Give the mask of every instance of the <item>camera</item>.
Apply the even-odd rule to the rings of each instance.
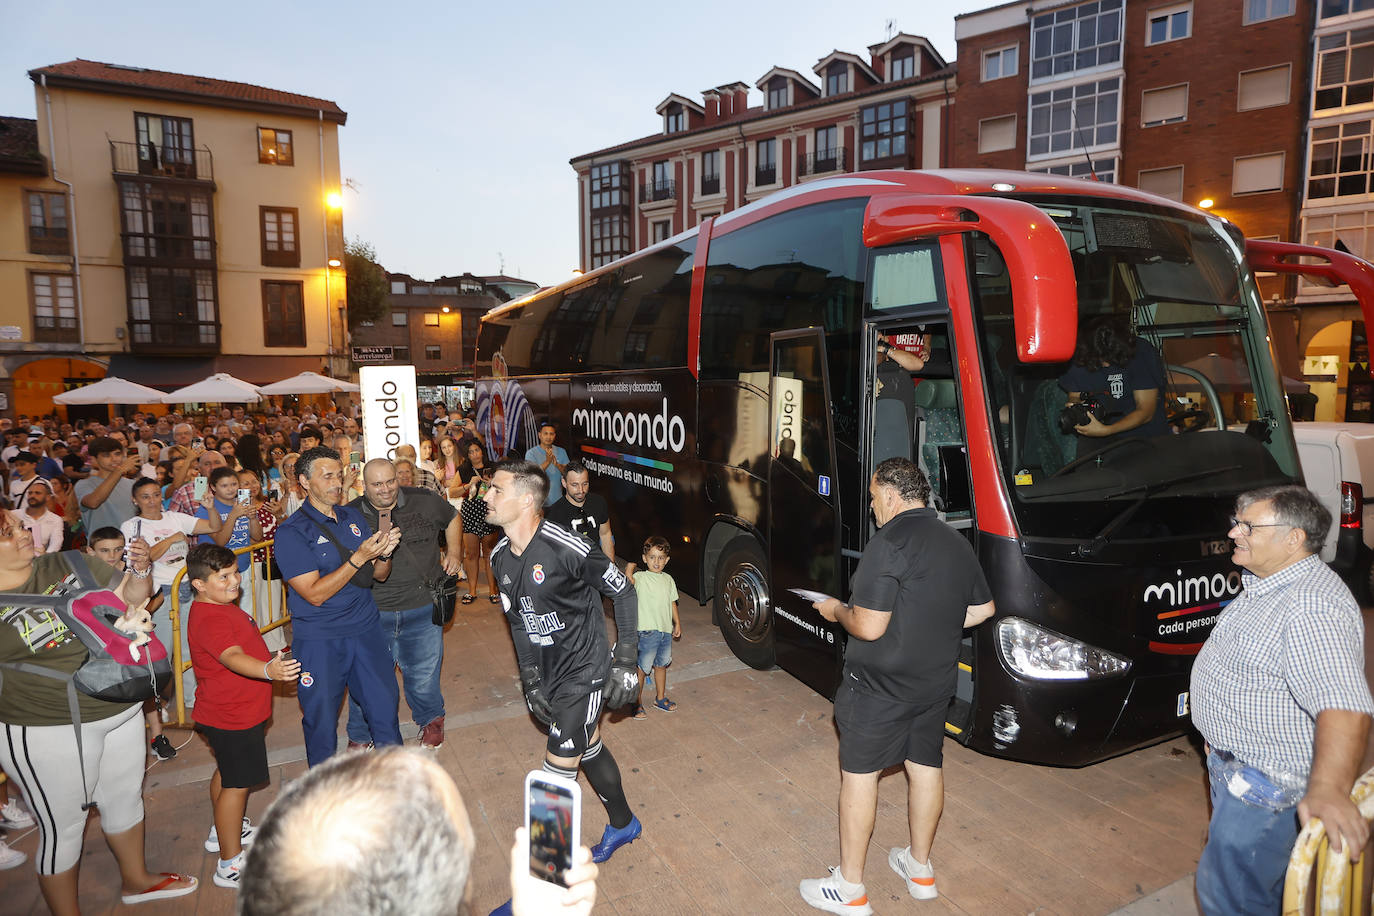
[[[1065,435],[1073,434],[1076,427],[1081,426],[1089,422],[1089,413],[1105,424],[1116,418],[1103,412],[1102,402],[1096,397],[1082,393],[1080,402],[1068,404],[1064,407],[1058,417],[1058,424],[1060,432]]]

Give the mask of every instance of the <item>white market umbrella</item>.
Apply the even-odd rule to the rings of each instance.
[[[258,388],[227,373],[217,373],[200,381],[161,396],[160,401],[167,404],[186,403],[256,403],[262,399]]]
[[[154,404],[163,402],[164,392],[117,377],[107,377],[97,382],[53,396],[54,403],[65,405],[115,404]]]
[[[360,386],[341,380],[332,378],[310,371],[305,371],[295,376],[257,388],[262,395],[292,395],[343,392],[360,392]]]

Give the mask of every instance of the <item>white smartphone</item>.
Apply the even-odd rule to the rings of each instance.
[[[204,499],[208,491],[208,478],[202,476],[198,476],[194,479],[193,494],[194,501],[198,503]]]
[[[247,488],[239,488],[237,492],[237,503],[241,506],[248,506],[251,502],[251,491]]]
[[[580,845],[581,797],[580,785],[575,781],[540,770],[528,772],[525,781],[525,824],[529,839],[529,866],[531,875],[545,881],[566,886],[565,872],[572,867],[573,853]]]

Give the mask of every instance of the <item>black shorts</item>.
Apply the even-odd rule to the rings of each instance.
[[[238,730],[221,729],[199,724],[195,725],[212,749],[220,775],[222,788],[250,788],[269,782],[264,722],[250,728]]]
[[[596,732],[602,708],[602,689],[598,687],[589,692],[551,698],[553,720],[550,726],[547,747],[548,755],[562,758],[579,757],[586,751],[592,736]]]
[[[845,678],[836,695],[834,709],[839,732],[839,754],[842,771],[859,774],[876,772],[909,760],[917,764],[939,768],[942,764],[944,725],[950,700],[908,702],[875,693]]]

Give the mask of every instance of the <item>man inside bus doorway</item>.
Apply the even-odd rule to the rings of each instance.
[[[1248,492],[1238,498],[1229,536],[1234,541],[1233,562],[1244,569],[1243,590],[1221,613],[1195,661],[1191,677],[1191,718],[1206,742],[1212,811],[1207,840],[1196,871],[1196,891],[1205,916],[1278,912],[1281,908],[1287,864],[1301,824],[1320,817],[1334,851],[1356,861],[1369,838],[1370,828],[1349,796],[1364,754],[1374,703],[1366,680],[1361,609],[1346,586],[1319,556],[1332,521],[1330,512],[1303,486],[1280,486]]]
[[[813,605],[822,616],[843,626],[850,636],[834,708],[840,736],[840,863],[826,878],[801,880],[799,893],[807,904],[829,912],[862,916],[873,913],[862,882],[867,850],[875,825],[880,771],[903,764],[908,778],[909,848],[892,848],[888,861],[916,900],[938,896],[930,854],[943,805],[942,748],[945,714],[954,692],[962,631],[989,618],[995,612],[991,592],[970,543],[926,506],[932,490],[924,474],[914,462],[898,456],[879,463],[868,487],[878,530],[869,542],[854,575],[849,605],[832,596]]]
[[[1058,381],[1068,396],[1066,407],[1087,401],[1092,406],[1073,428],[1080,437],[1077,453],[1081,456],[1102,446],[1087,440],[1117,436],[1146,437],[1166,434],[1170,431],[1165,415],[1163,394],[1165,387],[1164,367],[1158,351],[1148,342],[1134,335],[1124,318],[1103,315],[1088,322],[1080,332],[1072,366]]]

